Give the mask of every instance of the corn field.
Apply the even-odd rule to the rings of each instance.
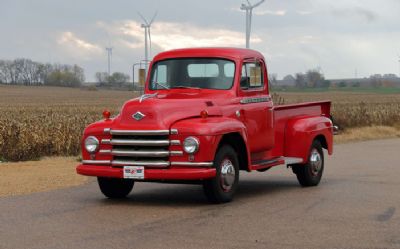
[[[2,114],[0,118],[0,160],[11,161],[36,160],[44,156],[75,156],[79,154],[80,148],[80,141],[83,130],[87,125],[102,118],[102,111],[109,108],[115,115],[126,100],[134,97],[133,92],[123,91],[92,91],[68,88],[46,87],[0,86],[0,110]],[[273,97],[278,104],[329,99],[333,100],[333,113],[336,123],[343,129],[347,128],[378,125],[395,126],[400,126],[400,94],[364,94],[325,92],[327,93],[280,93]]]

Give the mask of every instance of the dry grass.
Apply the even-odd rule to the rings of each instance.
[[[80,176],[75,173],[75,168],[77,164],[76,158],[70,157],[54,157],[50,158],[46,158],[40,161],[35,161],[12,163],[0,163],[0,173],[1,177],[0,186],[0,196],[11,196],[52,190],[72,186],[76,186],[87,182],[87,177]]]
[[[327,100],[328,99],[332,101],[332,113],[335,121],[342,129],[371,126],[392,126],[392,127],[400,125],[400,94],[387,94],[367,93],[345,92],[320,92],[316,93],[279,93],[284,98],[286,103],[295,103],[307,101]]]
[[[0,117],[0,160],[14,161],[33,160],[38,159],[43,156],[65,156],[78,155],[80,148],[80,138],[85,127],[89,124],[102,118],[102,111],[109,108],[113,113],[117,113],[123,102],[133,97],[133,92],[115,91],[86,91],[78,89],[49,87],[0,86],[0,110],[2,114]]]
[[[370,126],[372,127],[367,127],[351,128],[346,130],[342,132],[338,135],[334,137],[334,143],[343,143],[356,142],[377,139],[400,138],[400,128],[393,127],[387,126]]]
[[[133,92],[125,91],[92,91],[68,88],[48,87],[0,86],[0,110],[2,114],[0,118],[0,160],[15,161],[36,160],[44,156],[75,156],[79,154],[80,148],[80,138],[85,127],[89,124],[102,118],[101,114],[104,109],[110,109],[113,113],[117,113],[123,103],[135,96]],[[321,93],[279,93],[286,103],[331,99],[333,103],[333,112],[335,120],[344,131],[351,128],[371,126],[400,126],[400,94],[349,93],[345,92],[325,92]],[[375,133],[376,136],[381,136],[381,133]]]

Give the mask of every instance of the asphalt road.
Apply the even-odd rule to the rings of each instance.
[[[221,205],[211,205],[207,203],[200,186],[186,185],[170,185],[146,183],[138,183],[127,200],[114,201],[103,198],[94,182],[78,187],[44,193],[40,193],[23,196],[0,198],[0,248],[175,248],[355,248],[400,248],[400,139],[341,145],[335,147],[335,156],[327,158],[325,174],[320,186],[312,188],[300,188],[292,172],[283,167],[273,169],[264,173],[242,173],[239,191],[233,203]]]

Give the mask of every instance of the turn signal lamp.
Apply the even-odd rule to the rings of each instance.
[[[111,115],[110,111],[106,110],[104,110],[103,113],[104,120],[105,119],[107,120],[110,119],[110,115]]]

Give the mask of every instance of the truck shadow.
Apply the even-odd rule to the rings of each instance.
[[[212,205],[207,200],[205,196],[201,185],[171,185],[151,183],[139,183],[134,189],[132,193],[126,199],[118,200],[103,199],[100,201],[106,204],[111,204],[116,205],[121,204],[125,205],[127,204],[149,206],[170,206],[183,207],[205,205]],[[300,190],[301,188],[295,179],[286,177],[281,177],[278,179],[244,179],[240,181],[238,190],[237,190],[233,204],[236,202],[248,201],[254,198],[258,198],[264,195],[269,195],[273,199],[274,193]],[[145,188],[147,184],[149,188]]]

